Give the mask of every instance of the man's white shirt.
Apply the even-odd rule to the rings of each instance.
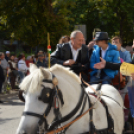
[[[70,41],[69,43],[71,50],[74,62],[75,61],[76,61],[79,51],[83,48],[82,47],[76,50],[74,49]]]
[[[105,49],[104,51],[101,47],[101,57],[104,59],[106,52],[108,49],[108,46],[107,49]]]

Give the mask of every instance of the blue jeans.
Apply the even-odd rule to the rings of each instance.
[[[130,108],[132,117],[134,118],[134,87],[132,86],[133,87],[128,87],[128,92],[129,98]]]
[[[20,83],[21,83],[25,76],[25,74],[23,72],[19,71],[18,72],[18,73],[20,77]]]
[[[113,78],[111,78],[105,74],[103,73],[102,73],[100,78],[96,77],[96,74],[90,77],[90,83],[92,84],[96,84],[100,83],[101,79],[102,80],[102,84],[110,84],[112,79]],[[94,83],[91,83],[92,82]]]

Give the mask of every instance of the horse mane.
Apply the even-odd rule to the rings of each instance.
[[[58,72],[60,76],[60,73],[64,73],[68,75],[80,84],[81,84],[81,81],[79,77],[71,70],[69,69],[71,68],[65,67],[61,66],[63,65],[56,64],[50,68],[50,71],[53,73]]]
[[[32,93],[38,90],[39,90],[39,88],[41,84],[43,79],[44,79],[43,75],[40,70],[41,69],[38,69],[34,70],[34,71],[29,74],[31,75],[26,76],[23,80],[21,84],[19,85],[20,89],[26,91],[24,92],[28,92]]]
[[[44,77],[41,71],[39,70],[41,69],[35,69],[34,71],[29,74],[31,75],[26,76],[23,80],[21,84],[19,85],[20,89],[26,91],[24,92],[28,92],[32,93],[40,89],[40,87],[44,78]],[[69,68],[64,67],[61,65],[55,64],[55,65],[50,68],[51,69],[47,69],[43,68],[47,71],[49,71],[55,74],[55,71],[57,75],[64,74],[62,75],[66,74],[72,78],[78,83],[81,84],[81,80],[80,79],[73,71],[69,70]]]

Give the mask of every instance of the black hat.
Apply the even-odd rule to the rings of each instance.
[[[96,32],[95,39],[94,38],[95,42],[97,40],[109,40],[111,38],[108,37],[108,33],[106,32]]]

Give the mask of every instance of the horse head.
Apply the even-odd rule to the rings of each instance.
[[[23,112],[19,126],[17,130],[17,134],[36,134],[38,130],[37,131],[39,122],[41,125],[42,123],[42,119],[43,121],[46,113],[48,115],[53,104],[53,98],[56,93],[56,89],[55,91],[54,88],[57,84],[57,79],[51,73],[48,69],[40,68],[39,69],[33,64],[31,64],[30,67],[30,75],[27,76],[20,85],[20,89],[22,90],[25,95],[25,98],[22,99],[25,100],[25,108]],[[54,117],[52,113],[50,118],[49,116],[50,120],[51,118],[53,119]]]
[[[69,69],[59,65],[56,65],[49,69],[40,68],[38,69],[34,64],[30,64],[30,75],[24,78],[24,79],[20,85],[20,89],[22,90],[25,95],[24,96],[25,104],[25,108],[22,115],[19,126],[17,130],[17,134],[36,134],[40,125],[42,128],[42,123],[44,123],[45,127],[43,129],[48,132],[48,124],[50,124],[61,117],[62,112],[62,116],[66,117],[69,113],[73,111],[77,108],[78,109],[77,105],[82,103],[81,102],[83,97],[81,94],[82,90],[81,89],[81,82],[78,76],[76,75],[71,71]],[[76,109],[73,113],[74,116],[77,112],[77,110]],[[86,117],[82,119],[85,121]],[[53,127],[57,125],[56,123]],[[63,99],[63,95],[64,97],[64,102]],[[71,116],[68,117],[72,117],[72,113]],[[69,119],[71,118],[66,118]]]

